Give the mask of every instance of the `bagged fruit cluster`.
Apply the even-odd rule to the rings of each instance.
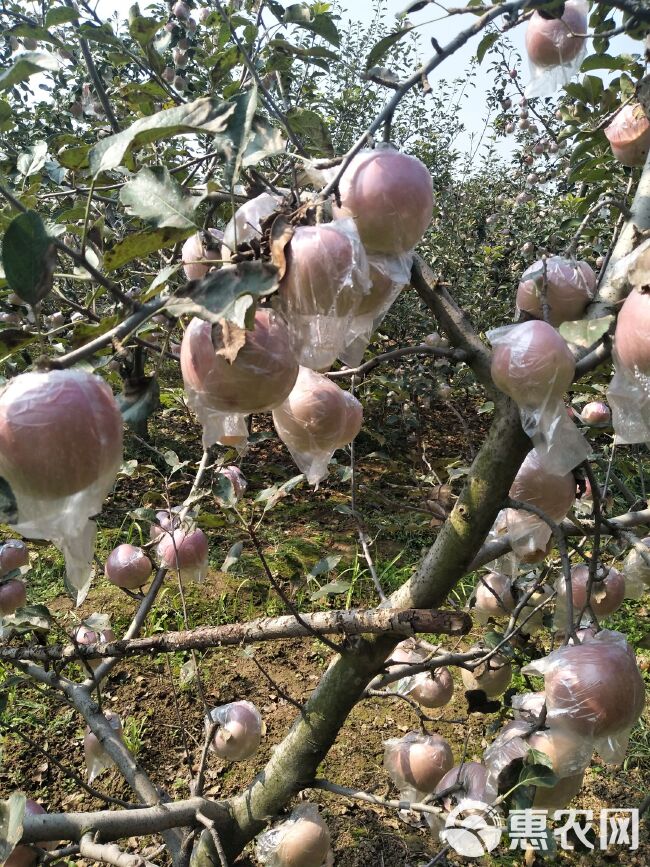
[[[422,706],[428,708],[438,708],[447,705],[453,697],[454,686],[452,677],[448,668],[442,666],[430,671],[426,671],[406,676],[395,682],[393,688],[398,694],[410,696]],[[389,667],[389,672],[402,665],[407,664],[417,665],[423,662],[434,648],[424,642],[420,642],[413,639],[406,639],[393,650],[388,661],[397,665]]]
[[[650,440],[650,294],[647,290],[647,276],[650,265],[650,243],[647,242],[617,264],[625,274],[632,288],[619,313],[615,330],[613,354],[615,365],[615,373],[611,381],[607,394],[612,411],[612,420],[617,442],[627,444],[646,442]]]
[[[587,48],[585,36],[588,30],[588,16],[589,8],[586,0],[566,0],[561,17],[553,17],[553,13],[535,11],[531,17],[526,31],[525,44],[530,67],[531,80],[524,91],[527,98],[551,96],[578,72]]]
[[[78,604],[86,597],[91,579],[96,531],[96,523],[89,519],[101,511],[104,499],[112,488],[122,462],[122,417],[110,388],[97,376],[75,369],[57,371],[24,373],[9,381],[0,391],[0,475],[9,483],[17,502],[16,531],[25,537],[51,540],[64,554],[66,565],[66,585]]]
[[[214,724],[218,722],[218,727],[211,740],[209,749],[220,757],[232,761],[241,761],[249,758],[256,753],[260,745],[265,728],[262,718],[255,705],[248,701],[240,700],[211,709],[205,718],[206,737]]]
[[[359,365],[372,336],[405,286],[409,284],[413,260],[413,254],[408,252],[392,256],[381,254],[368,254],[370,289],[361,299],[359,306],[349,325],[345,340],[345,346],[338,356],[343,363],[349,367],[355,367]]]
[[[277,433],[289,450],[297,466],[306,476],[309,483],[317,486],[327,474],[327,466],[334,452],[352,441],[360,431],[362,420],[362,407],[358,400],[350,393],[342,389],[328,378],[306,367],[300,367],[294,388],[285,400],[273,410],[273,420]]]
[[[214,326],[200,319],[192,319],[185,332],[181,346],[181,367],[188,403],[203,426],[203,443],[205,448],[217,442],[245,449],[248,433],[245,419],[250,413],[268,411],[282,403],[292,390],[298,373],[298,365],[289,343],[289,330],[281,316],[269,309],[258,309],[255,315],[254,328],[245,332],[243,345],[237,352],[234,360],[230,360],[225,331],[226,324]]]
[[[514,325],[500,327],[486,333],[493,347],[491,370],[493,380],[499,389],[509,395],[518,404],[523,429],[533,442],[544,470],[559,475],[566,474],[590,455],[590,448],[567,414],[563,396],[573,381],[575,370],[575,361],[567,343],[551,325],[543,321],[534,320]]]
[[[288,326],[292,346],[300,364],[315,370],[327,370],[344,349],[350,328],[364,298],[370,295],[371,284],[367,257],[354,221],[349,217],[311,226],[297,226],[285,250],[287,267],[279,287],[279,305]]]
[[[304,802],[294,809],[288,819],[278,823],[269,830],[258,836],[256,844],[256,858],[263,867],[334,867],[334,856],[332,851],[329,830],[316,805]]]
[[[573,474],[569,472],[559,475],[548,472],[545,468],[538,452],[535,448],[525,457],[509,491],[510,498],[536,507],[558,524],[564,519],[574,504],[576,495],[576,483]],[[509,535],[513,551],[521,561],[530,564],[540,561],[546,556],[552,545],[552,531],[546,522],[539,516],[521,509],[508,508],[502,516],[497,519],[497,525],[504,523]]]
[[[582,644],[571,644],[557,649],[543,659],[533,661],[522,669],[523,675],[543,675],[548,724],[578,738],[593,740],[595,749],[605,762],[622,762],[626,753],[630,730],[639,718],[644,706],[644,684],[633,650],[623,635],[615,631],[603,630],[592,637],[586,637]]]
[[[393,738],[384,742],[384,767],[399,791],[401,799],[419,803],[429,794],[433,793],[441,779],[453,766],[453,756],[450,746],[444,738],[438,735],[429,735],[413,732],[409,732],[401,738]]]
[[[531,749],[542,753],[549,759],[558,782],[550,787],[536,786],[533,809],[562,809],[576,796],[582,785],[584,773],[590,762],[593,751],[593,745],[590,740],[554,727],[533,731],[529,721],[515,720],[505,725],[495,740],[484,752],[484,762],[487,773],[485,789],[488,800],[493,800],[503,792],[504,773],[513,762],[527,758]]]

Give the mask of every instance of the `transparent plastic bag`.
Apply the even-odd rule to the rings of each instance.
[[[94,780],[106,770],[114,767],[114,761],[102,746],[99,740],[89,727],[86,727],[86,731],[84,739],[84,753],[88,776],[88,785],[92,784]],[[111,711],[106,711],[105,716],[111,728],[123,739],[123,730],[120,718],[117,714]]]
[[[484,752],[484,763],[487,770],[487,777],[485,786],[487,796],[491,801],[499,795],[499,780],[501,775],[510,764],[518,759],[525,759],[532,748],[543,753],[551,760],[554,773],[560,780],[582,774],[589,765],[593,751],[593,745],[590,740],[553,727],[533,732],[530,722],[519,719],[505,725],[495,740]]]
[[[575,501],[576,483],[572,473],[557,474],[549,472],[543,463],[542,457],[535,448],[526,456],[509,491],[509,497],[537,507],[555,522],[560,522],[565,518]],[[535,562],[544,557],[551,538],[552,532],[549,526],[541,517],[523,510],[508,508],[505,512],[505,520],[513,550],[518,557],[526,562]]]
[[[247,700],[230,703],[211,709],[204,719],[207,737],[213,723],[219,723],[219,727],[214,734],[209,747],[210,751],[230,761],[241,761],[249,758],[255,754],[259,747],[265,728],[262,718],[255,705]]]
[[[529,22],[526,34],[526,48],[529,60],[531,80],[524,90],[527,98],[552,96],[578,72],[587,50],[587,40],[582,36],[588,32],[588,4],[583,0],[566,0],[562,19],[547,19],[535,11]]]
[[[401,738],[391,738],[384,742],[384,767],[400,793],[400,799],[418,803],[429,794],[433,792],[440,781],[453,766],[453,756],[450,746],[444,738],[436,734],[428,735],[417,732],[409,732]]]
[[[546,699],[545,692],[531,692],[519,694],[512,697],[511,704],[514,714],[515,720],[522,720],[529,724],[538,721],[542,714]]]
[[[638,550],[634,548],[627,554],[623,566],[626,588],[626,598],[639,599],[646,593],[650,591],[650,535],[639,540],[640,545],[645,546],[645,550]]]
[[[621,444],[650,443],[650,376],[643,373],[637,368],[631,369],[621,364],[614,346],[613,354],[615,365],[615,372],[607,391],[607,396],[612,412],[612,422],[615,433],[615,441]]]
[[[289,867],[294,864],[298,864],[302,867],[333,867],[334,861],[330,838],[329,830],[316,805],[308,803],[303,803],[294,809],[288,819],[278,823],[269,830],[258,836],[255,850],[256,858],[263,867]]]
[[[66,586],[78,605],[85,599],[92,579],[96,525],[90,518],[101,512],[104,500],[112,488],[122,462],[122,418],[109,386],[98,377],[81,370],[74,369],[41,373],[25,373],[9,381],[0,392],[0,474],[8,481],[16,498],[19,513],[13,529],[25,538],[46,539],[54,543],[64,554],[66,565]]]
[[[279,307],[288,324],[292,345],[300,364],[315,370],[326,370],[344,349],[351,325],[364,297],[371,293],[368,261],[353,219],[346,218],[312,226],[298,226],[286,250],[287,270],[280,284]]]
[[[542,296],[544,289],[544,270],[546,273],[546,302],[548,306],[548,321],[555,328],[564,322],[581,319],[586,308],[593,298],[597,277],[587,262],[567,259],[561,256],[551,256],[544,261],[538,260],[523,273],[518,287],[516,299],[516,310],[518,314],[523,311],[539,320],[543,318]]]
[[[490,803],[493,799],[486,791],[488,770],[482,763],[470,761],[454,767],[444,775],[436,787],[435,794],[439,795],[447,789],[457,785],[461,788],[445,797],[442,803],[445,809],[449,811],[461,801],[466,798],[476,801]]]
[[[620,762],[624,759],[631,728],[638,719],[644,707],[644,683],[636,662],[634,652],[622,634],[608,630],[602,630],[586,643],[561,647],[542,659],[533,661],[522,669],[522,674],[544,676],[548,724],[593,741],[596,750],[605,762]]]
[[[326,477],[328,464],[334,452],[348,444],[355,438],[361,428],[362,418],[362,407],[355,397],[324,376],[306,367],[301,366],[293,389],[285,401],[273,410],[274,424],[279,437],[289,450],[297,466],[306,476],[309,483],[316,486]]]
[[[518,405],[523,429],[532,441],[545,470],[556,475],[567,473],[591,455],[590,446],[568,416],[562,395],[572,381],[575,363],[566,343],[549,324],[534,320],[528,322],[496,328],[486,333],[494,349],[492,367],[495,384],[513,398]]]
[[[349,326],[345,347],[338,357],[347,367],[355,367],[360,364],[373,333],[379,326],[404,287],[409,284],[413,258],[412,252],[394,256],[387,256],[379,254],[368,254],[368,259],[371,288],[369,294],[363,296],[359,307]]]
[[[177,575],[182,585],[193,582],[202,583],[207,575],[209,566],[209,545],[207,537],[201,529],[196,527],[193,521],[180,528],[162,533],[158,541],[157,552],[161,565]]]
[[[245,450],[248,434],[245,418],[249,413],[268,411],[282,403],[292,390],[299,369],[289,342],[289,333],[286,323],[276,312],[267,308],[257,309],[253,330],[246,331],[245,342],[231,363],[224,355],[223,329],[216,334],[211,324],[196,318],[191,320],[184,335],[181,348],[181,368],[188,402],[203,426],[203,442],[205,449],[216,442],[236,446],[240,452]]]
[[[223,237],[222,257],[225,262],[230,261],[232,254],[238,245],[261,239],[261,228],[260,223],[278,209],[282,202],[282,196],[263,193],[239,207],[225,229]]]

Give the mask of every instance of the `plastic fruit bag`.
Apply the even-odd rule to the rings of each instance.
[[[496,386],[515,400],[519,408],[522,427],[533,443],[545,470],[556,475],[567,473],[591,455],[591,448],[568,416],[562,397],[574,378],[575,362],[566,342],[552,326],[540,319],[514,325],[500,327],[486,333],[493,347],[491,373]]]
[[[521,277],[516,296],[516,308],[518,313],[523,311],[538,319],[543,319],[543,303],[548,304],[548,322],[555,328],[564,322],[581,319],[587,306],[593,298],[596,285],[596,274],[586,261],[570,260],[560,256],[550,256],[545,261],[539,260],[532,264]]]
[[[624,759],[631,728],[640,716],[644,705],[644,683],[638,668],[633,650],[621,633],[603,630],[585,643],[565,646],[554,651],[545,658],[530,663],[522,669],[522,674],[544,676],[548,724],[594,741],[595,749],[605,762],[620,762]]]
[[[282,203],[282,197],[266,193],[262,193],[239,207],[227,225],[223,235],[222,255],[223,261],[229,261],[237,246],[246,243],[250,243],[261,239],[262,232],[260,223],[276,211]]]
[[[255,853],[258,861],[264,867],[333,867],[334,861],[330,838],[329,830],[316,805],[304,802],[294,809],[288,819],[277,823],[274,827],[258,836]]]
[[[248,435],[245,419],[248,414],[270,410],[279,405],[292,391],[298,371],[298,366],[289,344],[289,332],[283,318],[270,309],[262,308],[257,310],[253,329],[245,332],[243,345],[236,351],[233,358],[225,336],[231,332],[227,325],[216,326],[199,319],[192,319],[187,328],[181,346],[181,367],[188,403],[203,425],[203,442],[205,449],[216,442],[244,448]]]
[[[112,488],[122,462],[122,417],[109,386],[98,377],[80,370],[24,373],[9,381],[0,392],[0,475],[7,480],[16,498],[18,513],[14,528],[23,537],[50,540],[63,552],[66,564],[66,587],[79,606],[88,592],[92,574],[96,529],[91,517],[101,512],[104,500]]]
[[[88,775],[88,783],[92,784],[95,779],[106,770],[114,766],[114,761],[102,746],[99,740],[89,727],[86,727],[86,731],[84,739],[84,752]],[[105,716],[111,728],[122,738],[123,731],[121,721],[118,715],[111,711],[106,711]]]
[[[453,765],[453,756],[450,746],[444,738],[438,735],[426,735],[410,731],[403,737],[390,739],[384,742],[384,767],[401,794],[399,798],[413,802],[419,802],[428,794],[432,793],[440,781]]]
[[[368,260],[371,285],[369,294],[363,296],[358,309],[349,326],[344,349],[339,355],[340,360],[349,367],[355,367],[359,365],[373,333],[379,326],[404,287],[409,284],[413,258],[411,252],[394,256],[387,256],[379,254],[368,254]]]
[[[539,11],[535,11],[529,21],[526,34],[526,49],[529,61],[531,80],[524,91],[527,98],[551,96],[574,76],[579,70],[587,49],[587,41],[584,37],[588,31],[588,4],[583,0],[566,0],[561,18],[551,17],[552,13],[543,16]]]
[[[321,223],[314,226],[298,226],[285,250],[287,269],[280,283],[279,306],[288,324],[292,345],[300,364],[315,370],[326,370],[344,349],[347,335],[364,296],[369,295],[371,286],[367,258],[353,219],[342,219],[327,223]]]
[[[351,442],[360,431],[362,420],[362,407],[358,400],[351,394],[338,386],[328,378],[305,367],[300,367],[294,388],[284,402],[273,410],[274,425],[281,440],[285,443],[298,467],[306,476],[309,483],[316,486],[327,474],[327,467],[334,452]]]
[[[206,737],[215,721],[219,725],[208,748],[222,758],[232,761],[241,761],[249,758],[257,752],[265,729],[262,718],[255,705],[248,701],[244,700],[226,704],[212,709],[205,717]]]

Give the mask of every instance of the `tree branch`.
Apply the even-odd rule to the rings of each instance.
[[[466,613],[434,610],[396,610],[392,608],[383,609],[326,611],[301,614],[304,624],[296,620],[294,615],[258,619],[245,623],[227,624],[215,627],[201,627],[191,630],[163,633],[152,636],[85,645],[57,645],[22,647],[0,646],[0,660],[73,661],[111,657],[121,657],[155,653],[171,653],[183,650],[199,650],[223,646],[235,646],[264,641],[328,634],[351,636],[362,634],[379,634],[388,632],[407,637],[420,633],[452,635],[464,635],[471,630],[471,619]]]

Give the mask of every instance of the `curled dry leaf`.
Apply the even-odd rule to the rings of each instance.
[[[278,270],[278,279],[280,280],[284,277],[287,267],[285,250],[294,233],[294,229],[290,224],[284,215],[278,215],[273,221],[271,226],[269,239],[270,247],[271,260]]]
[[[212,332],[216,355],[225,358],[231,365],[235,361],[239,352],[244,346],[246,342],[246,329],[226,319],[221,319],[218,324],[214,325]]]

